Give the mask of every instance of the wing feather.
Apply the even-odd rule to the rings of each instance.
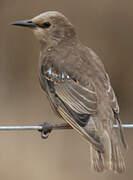
[[[116,121],[117,125],[118,124],[121,140],[122,142],[124,147],[127,148],[127,146],[124,134],[122,125],[119,114],[119,107],[118,102],[113,89],[111,86],[109,77],[107,73],[106,74],[106,82],[105,84],[107,88],[107,91],[109,98],[112,109],[114,113],[114,118]]]
[[[89,142],[93,144],[94,148],[101,152],[104,152],[103,144],[100,143],[102,142],[97,141],[95,137],[95,134],[97,133],[98,135],[98,132],[95,132],[94,131],[94,136],[93,138],[93,134],[87,134],[89,133],[84,130],[86,129],[84,129],[77,124],[73,118],[73,117],[70,116],[69,113],[67,113],[65,108],[63,108],[60,106],[59,105],[58,110],[61,115],[74,129],[84,138]]]
[[[81,88],[83,87],[74,82],[65,82],[63,83],[62,83],[55,85],[55,89],[56,93],[65,103],[69,105],[71,109],[78,113],[82,114],[94,114],[92,113],[96,112],[97,105],[96,98],[96,94],[93,94],[93,99],[92,97],[92,93],[89,97],[90,92],[85,88]]]

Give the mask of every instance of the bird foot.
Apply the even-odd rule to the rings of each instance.
[[[45,123],[41,124],[42,128],[43,129],[39,130],[41,132],[41,136],[43,139],[47,139],[49,135],[50,132],[52,131],[53,127],[51,123],[43,122]]]

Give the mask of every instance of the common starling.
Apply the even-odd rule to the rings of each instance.
[[[23,26],[31,28],[37,38],[40,42],[41,46],[39,64],[39,76],[41,87],[45,92],[56,113],[66,121],[85,139],[90,143],[91,159],[92,164],[95,170],[99,172],[103,171],[105,169],[112,170],[119,173],[123,172],[125,169],[125,164],[122,152],[122,143],[125,148],[127,148],[119,115],[119,107],[113,90],[111,86],[109,77],[105,70],[104,65],[96,54],[89,48],[82,44],[79,40],[74,27],[66,17],[59,12],[53,11],[47,11],[29,20],[18,21],[11,23],[14,25]],[[115,130],[113,127],[114,122],[118,123],[119,130]]]

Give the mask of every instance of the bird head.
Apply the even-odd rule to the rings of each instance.
[[[34,33],[38,40],[42,43],[54,43],[56,44],[62,41],[68,41],[76,37],[76,35],[75,30],[73,26],[70,22],[64,15],[59,12],[55,11],[47,11],[49,12],[45,12],[31,19],[19,21],[12,22],[11,24],[13,25],[27,27],[32,29]]]

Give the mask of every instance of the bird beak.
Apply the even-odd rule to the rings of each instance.
[[[16,21],[11,23],[11,25],[22,26],[32,28],[34,28],[38,26],[36,24],[31,21],[33,20],[23,20],[19,21]]]

